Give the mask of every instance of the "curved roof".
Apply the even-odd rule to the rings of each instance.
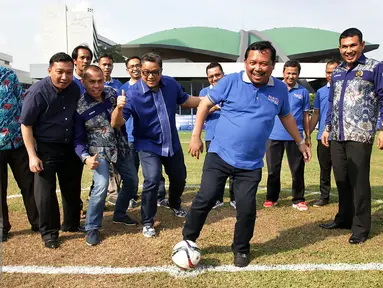
[[[223,55],[239,56],[240,52],[241,32],[236,32],[219,28],[205,27],[188,27],[184,28],[177,28],[156,32],[134,40],[122,46],[123,48],[144,47],[157,47],[168,48],[201,53],[206,52]],[[255,31],[257,35],[249,31],[248,36],[248,44],[261,40],[261,35],[271,41],[288,56],[294,55],[299,56],[307,56],[333,52],[337,53],[338,49],[339,33],[327,30],[299,27],[285,27],[283,28],[277,28],[260,31]],[[377,49],[379,45],[366,42],[366,52]]]

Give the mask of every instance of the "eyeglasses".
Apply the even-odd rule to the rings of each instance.
[[[126,67],[130,70],[131,70],[135,68],[138,68],[136,69],[141,68],[141,64],[136,64],[134,65],[133,65]]]
[[[143,70],[141,71],[142,75],[144,75],[146,77],[150,75],[157,76],[159,76],[162,71],[162,69],[158,69],[160,70],[147,71],[149,70]]]
[[[222,73],[216,73],[218,74],[211,75],[208,77],[207,77],[209,80],[213,80],[215,78],[220,78],[222,75]]]

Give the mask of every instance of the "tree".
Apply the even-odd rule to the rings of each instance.
[[[103,45],[98,45],[98,50],[96,54],[96,61],[98,61],[98,57],[104,54],[108,54],[112,56],[113,58],[114,63],[124,63],[125,61],[125,59],[121,51],[121,45],[117,44],[117,45],[107,47]]]

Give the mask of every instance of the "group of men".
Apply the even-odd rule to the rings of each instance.
[[[152,53],[130,58],[125,63],[131,79],[123,85],[111,77],[113,58],[105,55],[99,59],[99,66],[90,65],[93,55],[87,46],[76,47],[71,57],[64,53],[57,53],[50,58],[48,76],[30,87],[24,96],[12,71],[6,69],[1,75],[1,95],[7,95],[2,109],[9,111],[8,117],[2,116],[1,161],[1,195],[3,211],[3,242],[10,229],[6,204],[7,162],[11,167],[22,193],[32,230],[40,232],[46,247],[56,249],[59,245],[59,230],[74,232],[80,231],[80,213],[82,205],[80,195],[83,164],[93,171],[93,185],[90,193],[85,228],[87,245],[100,244],[100,232],[105,202],[107,195],[111,164],[122,178],[122,186],[116,197],[113,222],[128,225],[138,224],[127,213],[128,208],[137,204],[138,163],[140,162],[144,179],[141,197],[141,219],[144,237],[155,237],[154,219],[158,205],[170,208],[177,217],[187,217],[182,231],[184,240],[196,241],[211,209],[221,206],[226,180],[230,178],[230,203],[236,210],[237,217],[232,247],[235,265],[241,267],[249,265],[250,241],[253,235],[256,216],[256,192],[261,179],[264,154],[268,165],[267,196],[264,207],[269,208],[277,205],[280,191],[280,173],[283,154],[286,150],[292,177],[293,208],[303,211],[308,209],[304,196],[304,166],[311,158],[311,133],[319,120],[318,157],[321,169],[320,183],[321,197],[314,205],[318,207],[328,204],[329,198],[331,164],[333,168],[339,195],[339,212],[332,223],[319,225],[326,229],[352,229],[350,244],[366,242],[371,226],[371,191],[369,179],[370,157],[378,120],[378,111],[383,117],[383,64],[365,57],[362,33],[357,28],[349,28],[340,35],[339,47],[343,62],[331,61],[326,66],[328,84],[318,91],[311,120],[308,113],[310,106],[308,91],[297,82],[301,67],[298,61],[287,61],[283,67],[284,82],[271,76],[277,58],[275,47],[267,41],[253,43],[247,49],[244,60],[245,71],[224,76],[220,63],[211,63],[206,69],[210,86],[203,90],[198,97],[188,95],[173,78],[162,75],[162,61],[159,55]],[[188,152],[198,159],[203,147],[201,132],[206,119],[206,154],[200,189],[193,201],[188,214],[181,206],[181,198],[186,182],[186,168],[175,122],[176,105],[198,109]],[[61,226],[56,190],[56,173],[63,200],[64,218]],[[169,179],[168,199],[164,198],[162,166]],[[383,133],[379,132],[377,144],[383,150]],[[29,156],[29,167],[24,163]],[[11,79],[15,84],[9,88]]]

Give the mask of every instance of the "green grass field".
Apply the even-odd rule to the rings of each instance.
[[[315,193],[319,191],[319,167],[316,155],[316,141],[313,134],[313,160],[306,165],[305,175],[307,198],[310,208],[308,212],[300,212],[291,208],[290,194],[291,178],[286,159],[284,160],[282,170],[282,192],[279,206],[269,209],[262,208],[265,197],[265,188],[267,177],[267,168],[263,169],[263,177],[257,196],[257,220],[251,249],[252,265],[364,263],[383,263],[383,186],[382,174],[383,152],[374,147],[371,164],[372,206],[372,230],[369,241],[355,247],[347,243],[350,232],[345,230],[327,231],[319,228],[318,224],[332,220],[337,210],[337,192],[334,181],[332,181],[331,204],[322,208],[313,208],[312,203],[320,196]],[[169,210],[159,208],[156,217],[156,225],[159,236],[154,239],[145,239],[141,233],[142,226],[130,228],[113,225],[111,219],[112,207],[108,206],[104,216],[102,233],[103,237],[102,243],[95,247],[85,246],[84,235],[80,233],[60,233],[62,243],[59,249],[53,251],[44,248],[39,235],[30,233],[21,198],[8,199],[12,229],[12,237],[3,246],[3,265],[24,265],[132,267],[172,265],[170,255],[172,246],[181,240],[181,232],[184,220],[174,217]],[[207,272],[194,277],[178,278],[166,273],[150,273],[130,275],[52,275],[3,273],[1,283],[6,287],[87,287],[95,285],[103,287],[262,287],[383,287],[383,271],[264,271],[260,272]],[[210,213],[200,237],[197,242],[202,250],[202,265],[230,265],[234,262],[230,248],[235,220],[235,212],[228,204],[229,196],[225,191],[225,206]],[[186,154],[191,133],[181,132],[180,137],[184,152],[188,175],[187,185],[199,185],[205,153],[199,161]],[[187,209],[199,188],[187,188],[183,196],[183,204]],[[20,193],[10,174],[8,195]],[[91,173],[84,168],[83,187],[90,187]],[[131,214],[135,219],[140,219],[140,208],[135,208]],[[83,200],[86,200],[87,191],[83,191]]]

